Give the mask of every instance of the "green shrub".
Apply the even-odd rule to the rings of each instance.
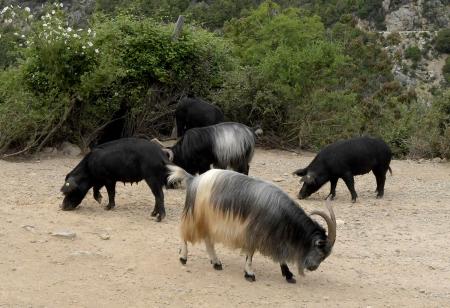
[[[443,67],[442,72],[445,80],[449,85],[450,83],[450,57],[447,57],[445,64]]]
[[[158,23],[151,19],[137,19],[123,14],[110,19],[99,16],[89,29],[75,30],[66,26],[64,13],[52,7],[51,12],[32,25],[35,35],[29,38],[30,42],[23,51],[25,59],[17,68],[11,68],[0,75],[0,112],[4,118],[0,122],[0,150],[5,150],[9,147],[37,149],[47,143],[53,143],[68,139],[85,147],[96,137],[97,129],[111,120],[120,108],[126,110],[127,134],[153,135],[159,132],[169,131],[173,122],[167,104],[172,98],[187,94],[205,96],[213,89],[221,86],[223,73],[234,65],[228,51],[227,42],[211,33],[187,25],[178,40],[172,40],[173,26]]]
[[[413,63],[417,63],[421,59],[422,55],[421,50],[416,46],[409,46],[405,51],[405,58],[413,61]]]
[[[448,27],[447,29],[443,29],[438,32],[435,42],[435,46],[436,50],[442,53],[450,53],[450,30]]]

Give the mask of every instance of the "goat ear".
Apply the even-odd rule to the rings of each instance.
[[[303,168],[305,169],[299,169],[293,172],[294,175],[301,176],[305,176],[307,173],[307,168]]]
[[[315,182],[315,176],[313,174],[309,173],[306,174],[306,175],[302,177],[301,181],[302,181],[308,184],[314,184]]]
[[[327,243],[327,241],[326,240],[318,239],[320,240],[315,240],[314,245],[317,247],[324,247]]]
[[[77,188],[77,185],[75,181],[72,177],[69,177],[65,182],[61,189],[61,192],[65,194],[69,193],[73,191]]]

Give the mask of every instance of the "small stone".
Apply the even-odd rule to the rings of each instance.
[[[35,227],[31,225],[22,225],[22,228],[26,230],[27,231],[35,232],[34,231]]]
[[[337,219],[336,222],[337,225],[344,225],[345,223],[346,222],[340,219]]]
[[[432,159],[432,162],[435,163],[439,163],[443,160],[440,159],[442,158],[436,157]]]
[[[280,182],[285,181],[281,178],[276,178],[272,180],[275,182]]]
[[[90,256],[95,254],[89,251],[75,251],[73,252],[69,255],[74,256]]]
[[[430,265],[430,266],[427,267],[431,270],[435,270],[436,268]]]
[[[99,234],[100,239],[104,240],[108,240],[110,239],[110,235],[107,233],[101,233],[103,234]]]
[[[73,239],[72,240],[76,237],[76,233],[70,230],[59,230],[61,231],[51,232],[50,235],[52,236],[69,239]]]
[[[61,151],[63,155],[73,156],[77,156],[81,154],[81,149],[77,146],[68,142],[63,142],[61,146]]]
[[[423,294],[427,292],[426,291],[425,289],[420,289],[419,292]]]

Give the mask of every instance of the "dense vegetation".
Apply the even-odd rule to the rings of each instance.
[[[82,29],[69,23],[63,6],[57,3],[49,5],[35,17],[28,8],[9,7],[1,12],[0,21],[0,153],[14,150],[30,152],[66,139],[85,147],[96,138],[104,125],[119,117],[126,119],[125,134],[146,135],[168,134],[172,126],[171,100],[187,95],[197,95],[212,100],[223,108],[228,119],[254,125],[261,125],[266,133],[265,142],[316,149],[337,139],[366,134],[382,137],[391,145],[396,155],[433,156],[450,156],[450,91],[437,90],[431,107],[418,103],[413,89],[406,89],[393,79],[391,61],[383,49],[384,39],[376,34],[364,32],[355,27],[356,21],[351,13],[376,16],[382,1],[344,0],[322,1],[242,1],[231,0],[198,2],[173,0],[157,1],[145,0],[125,1],[119,0],[109,1],[97,0],[96,12]],[[188,22],[178,40],[172,37],[173,23],[179,13],[186,14]],[[421,55],[413,48],[405,52],[414,62]]]

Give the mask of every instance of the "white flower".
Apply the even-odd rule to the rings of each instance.
[[[47,24],[45,23],[44,22],[43,27],[47,27]]]
[[[9,8],[10,7],[4,7],[0,13],[1,14],[5,13]]]
[[[16,36],[20,35],[16,32],[13,34]]]
[[[79,32],[83,30],[84,29],[79,28],[81,29],[76,30]]]
[[[98,49],[93,50],[96,51],[94,52],[98,54],[99,52],[99,50]]]
[[[60,5],[61,9],[63,7],[63,3],[60,3],[59,7]]]
[[[56,13],[55,10],[52,10],[51,13],[53,15]]]
[[[31,14],[27,17],[30,19],[34,18],[33,17],[33,15]]]
[[[88,33],[89,35],[91,33],[91,29],[89,27],[87,31]]]
[[[20,47],[24,46],[22,45],[24,44],[19,44]]]
[[[51,17],[49,13],[48,12],[45,16],[46,18],[50,18]]]
[[[72,28],[68,27],[67,30],[67,32],[71,32],[72,30]]]
[[[86,49],[86,45],[85,47],[83,44],[82,49]]]
[[[92,42],[88,42],[89,47],[92,47],[93,45],[93,43]]]
[[[27,12],[30,12],[31,11],[29,7],[25,7],[25,9],[23,9]]]
[[[6,24],[8,24],[12,23],[12,19],[7,19],[3,22]]]
[[[62,27],[60,26],[57,27],[59,28],[57,29],[62,30]]]
[[[21,38],[25,38],[25,34],[24,36],[22,33]]]

